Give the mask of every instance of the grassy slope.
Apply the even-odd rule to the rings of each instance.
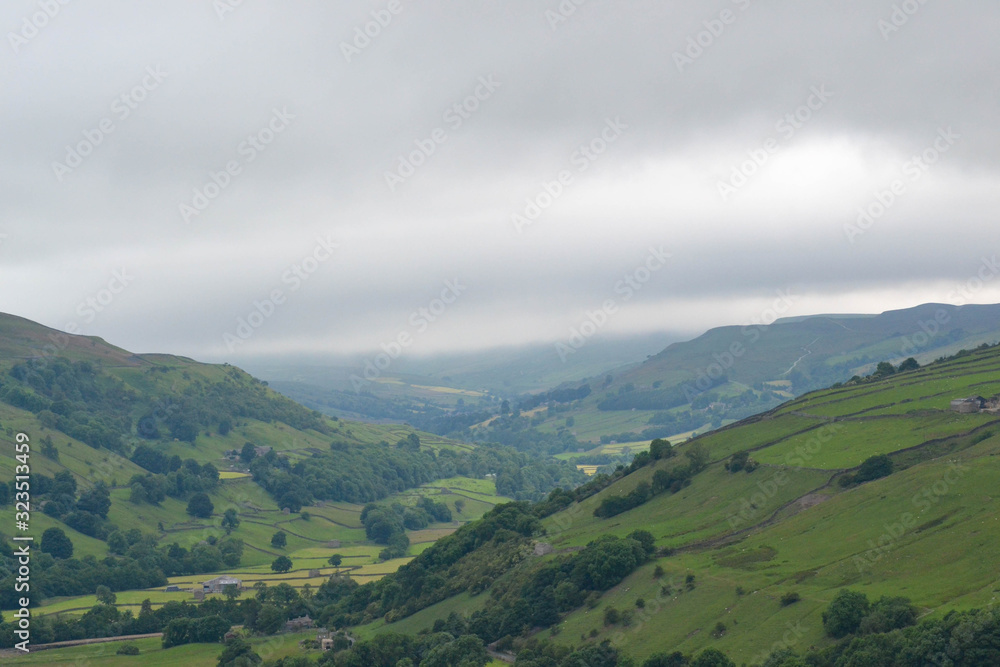
[[[765,415],[698,438],[709,450],[714,463],[679,494],[658,496],[643,506],[609,519],[596,519],[591,512],[605,495],[626,493],[653,474],[655,467],[643,469],[586,501],[546,519],[547,538],[558,550],[576,548],[605,533],[623,535],[639,527],[654,533],[658,546],[676,549],[673,554],[647,564],[605,595],[595,610],[580,609],[566,616],[553,640],[574,645],[611,639],[639,659],[664,649],[695,652],[714,645],[737,661],[752,664],[783,640],[800,649],[827,643],[819,614],[842,587],[851,586],[874,598],[883,595],[908,595],[926,615],[990,604],[1000,592],[1000,581],[992,565],[1000,556],[1000,522],[995,491],[1000,483],[1000,424],[1000,415],[958,415],[947,410],[951,398],[1000,391],[1000,350],[993,349],[872,384],[815,392]],[[834,482],[843,471],[875,453],[889,453],[899,468],[890,477],[846,490]],[[471,613],[486,597],[459,596],[385,628],[414,632],[455,610]],[[752,450],[754,458],[769,461],[750,474],[725,472],[722,462],[739,450]],[[632,626],[604,627],[603,612],[608,605],[637,612]],[[782,607],[780,597],[791,590],[801,594],[801,602]],[[727,626],[721,637],[712,636],[718,622]],[[652,576],[657,563],[666,570],[662,579]],[[384,627],[378,622],[362,630],[369,634]],[[685,582],[688,574],[695,576],[692,589]],[[643,597],[645,609],[635,607]]]
[[[129,504],[127,482],[132,475],[146,472],[130,461],[107,450],[97,450],[62,433],[42,426],[33,414],[0,402],[0,428],[10,433],[25,431],[35,444],[31,460],[33,472],[50,476],[63,469],[72,471],[81,490],[101,479],[113,487],[109,520],[123,530],[134,528],[159,535],[161,544],[177,543],[187,549],[212,535],[221,536],[220,519],[226,508],[236,508],[242,524],[232,533],[247,544],[240,567],[233,571],[250,581],[277,577],[266,567],[280,553],[291,557],[296,569],[322,568],[325,577],[313,581],[294,571],[283,577],[298,588],[308,582],[314,587],[334,571],[324,563],[333,552],[341,553],[358,581],[368,581],[395,570],[406,558],[375,566],[379,548],[367,541],[359,519],[361,506],[337,502],[306,508],[313,518],[305,522],[300,515],[283,515],[269,495],[249,478],[225,480],[210,495],[216,510],[210,519],[194,519],[185,513],[186,503],[169,497],[157,506]],[[224,382],[242,372],[230,366],[201,364],[186,358],[158,354],[134,355],[95,338],[67,336],[20,318],[0,314],[0,376],[18,361],[45,353],[46,344],[58,344],[60,357],[97,363],[141,394],[167,400],[197,381]],[[241,419],[225,437],[215,432],[201,432],[194,444],[172,441],[152,443],[163,452],[214,464],[222,472],[232,466],[223,456],[227,450],[241,448],[246,441],[270,447],[294,460],[328,448],[332,438],[358,444],[394,443],[414,431],[406,426],[327,421],[331,434],[298,430],[284,423]],[[476,519],[498,503],[510,500],[496,495],[493,481],[458,478],[441,481],[391,497],[388,501],[414,505],[422,494],[449,505],[457,522],[412,535],[414,556],[460,523]],[[40,535],[47,527],[61,526],[73,542],[76,556],[107,557],[107,544],[72,530],[60,522],[36,511],[32,515],[32,532]],[[190,593],[167,594],[160,590],[119,593],[119,605],[134,604],[149,596],[154,603],[191,598]],[[422,445],[434,449],[471,450],[471,446],[420,432]],[[79,598],[46,601],[47,612],[92,606],[93,595]],[[11,479],[16,464],[11,447],[0,452],[0,479]],[[36,443],[48,434],[60,451],[58,462],[41,456]],[[279,550],[270,546],[270,538],[279,528],[288,534],[288,546]],[[183,585],[211,577],[207,575],[170,580]],[[456,511],[455,502],[461,498],[465,504],[461,513]],[[327,547],[330,540],[340,540],[341,548]],[[14,509],[8,505],[0,516],[7,517]],[[14,523],[11,515],[4,525]]]

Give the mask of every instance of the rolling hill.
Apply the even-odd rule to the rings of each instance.
[[[190,588],[218,571],[236,575],[249,586],[256,581],[284,581],[297,589],[321,584],[332,572],[345,572],[361,583],[386,575],[442,537],[520,493],[541,494],[555,481],[544,476],[551,473],[563,483],[579,475],[571,465],[539,461],[504,448],[464,444],[399,425],[376,425],[332,419],[301,406],[234,366],[203,364],[187,358],[161,354],[134,354],[97,338],[69,335],[15,316],[0,314],[0,431],[11,444],[16,434],[25,433],[31,442],[32,503],[31,530],[36,537],[53,528],[69,536],[74,559],[126,557],[165,574],[134,581],[157,581],[153,590],[137,590],[108,574],[99,574],[118,591],[120,609],[137,608],[147,597],[158,607],[169,601],[191,600]],[[80,580],[67,587],[36,573],[39,583],[33,602],[44,604],[40,613],[80,614],[94,605],[93,585]],[[370,536],[361,516],[367,502],[405,511],[407,547],[383,563],[383,543]],[[0,476],[13,481],[18,462],[12,444],[0,453]],[[13,494],[0,495],[5,522],[0,532],[8,537],[14,514]],[[202,491],[212,503],[207,515],[192,514],[189,502]],[[290,557],[291,571],[277,574],[268,567],[279,556]],[[417,506],[425,500],[444,511],[425,517]],[[508,497],[497,493],[496,474],[507,480]],[[334,552],[343,555],[343,566],[333,567],[326,561]],[[7,554],[1,557],[0,580],[9,577]],[[223,514],[232,511],[238,524],[225,529]],[[286,544],[275,546],[271,538],[282,531]],[[182,587],[176,594],[163,591],[166,583]],[[141,561],[156,551],[155,560]]]
[[[434,603],[387,625],[383,620],[356,629],[364,637],[387,631],[414,632],[447,619],[453,612],[470,619],[469,628],[489,628],[476,620],[539,572],[567,561],[609,536],[625,539],[636,530],[648,531],[655,541],[656,554],[598,595],[545,620],[552,630],[526,627],[524,635],[577,649],[607,641],[640,661],[661,650],[695,654],[711,648],[723,651],[737,663],[760,664],[773,649],[788,648],[800,653],[835,645],[824,629],[822,614],[840,591],[848,587],[870,597],[903,596],[911,599],[923,621],[944,618],[951,611],[995,607],[1000,589],[994,564],[1000,556],[1000,522],[995,490],[1000,482],[1000,415],[995,410],[961,415],[948,407],[955,397],[1000,395],[1000,348],[992,346],[916,370],[810,393],[768,412],[692,440],[676,448],[680,456],[647,461],[592,495],[579,496],[557,512],[541,509],[542,527],[524,540],[549,545],[492,576],[490,591],[470,596],[468,592]],[[677,490],[655,493],[658,473],[675,470],[687,452],[703,452],[706,465]],[[611,500],[627,498],[640,487],[646,487],[645,502],[608,518],[594,513]],[[891,473],[871,480],[858,474],[881,456],[889,457]],[[495,547],[483,546],[449,567],[454,573]],[[607,609],[628,613],[628,621],[608,621]],[[429,569],[436,547],[415,563]],[[731,472],[734,458],[752,464]],[[490,641],[498,633],[483,629]],[[514,648],[528,646],[517,638]]]
[[[794,396],[871,372],[879,361],[898,362],[913,356],[921,365],[963,349],[1000,341],[1000,305],[965,305],[925,304],[917,307],[874,315],[821,315],[778,320],[769,325],[717,327],[690,341],[674,343],[649,359],[565,387],[589,386],[592,390],[587,398],[567,404],[534,420],[537,429],[555,433],[567,430],[589,446],[653,439],[657,437],[685,437],[710,430],[771,408]],[[608,447],[589,448],[582,460],[610,451]]]

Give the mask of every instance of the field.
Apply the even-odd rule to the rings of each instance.
[[[341,503],[305,508],[311,519],[306,520],[300,515],[284,515],[257,485],[246,479],[227,483],[212,497],[217,505],[238,507],[241,524],[231,535],[243,539],[247,546],[240,566],[224,571],[243,580],[246,589],[261,581],[270,585],[286,583],[300,590],[306,585],[316,588],[335,573],[347,574],[361,583],[376,580],[394,571],[463,523],[477,519],[494,506],[510,499],[496,495],[493,481],[457,477],[439,481],[391,497],[386,501],[414,505],[423,495],[448,505],[457,520],[450,524],[434,524],[426,530],[408,532],[411,542],[410,556],[383,562],[378,557],[381,547],[367,541],[359,519],[361,506]],[[163,543],[177,543],[188,547],[211,535],[220,535],[218,515],[209,520],[187,520],[175,523],[176,517],[185,516],[183,503],[168,498],[160,506],[128,504],[124,488],[113,492],[111,519],[123,528],[154,526],[164,522]],[[165,592],[164,587],[140,591],[126,591],[117,593],[117,607],[137,609],[146,598],[156,607],[170,601],[193,601],[192,589],[215,574],[169,578],[169,585],[181,586],[182,592]],[[47,599],[39,610],[41,614],[66,613],[80,614],[96,604],[96,597],[89,596]],[[103,557],[106,553],[106,544],[74,533],[73,542],[83,552]],[[270,571],[271,560],[282,554],[292,559],[293,569],[284,575]],[[270,537],[279,529],[287,532],[287,545],[283,550],[270,547]],[[326,562],[334,552],[343,555],[343,566],[334,569]],[[39,513],[34,519],[38,525],[58,525],[55,521]],[[309,570],[320,570],[320,577],[309,577]],[[340,546],[328,546],[330,540],[339,540]],[[462,511],[458,512],[455,502],[463,501]]]
[[[140,664],[144,667],[187,667],[215,665],[224,647],[220,644],[192,644],[163,649],[159,638],[148,638],[125,642],[112,642],[93,645],[42,651],[24,656],[3,657],[3,665],[32,665],[50,667],[77,667],[81,665],[98,664],[116,667],[131,667]],[[310,632],[283,635],[267,638],[253,638],[249,640],[256,652],[267,661],[304,653],[298,644],[301,640],[314,638],[316,633]],[[132,644],[139,648],[140,656],[118,656],[115,651],[124,643]]]

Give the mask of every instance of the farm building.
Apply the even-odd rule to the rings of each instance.
[[[314,621],[307,615],[305,616],[293,619],[286,622],[284,628],[285,632],[297,632],[303,630],[314,628]]]
[[[987,400],[980,396],[975,397],[956,399],[952,400],[950,406],[952,411],[963,413],[977,413],[986,407]]]
[[[226,586],[236,586],[237,590],[242,590],[243,588],[241,579],[224,575],[204,582],[203,581],[202,588],[203,593],[223,593]]]
[[[170,585],[165,588],[165,592],[180,592],[181,590],[179,586],[175,585]]]

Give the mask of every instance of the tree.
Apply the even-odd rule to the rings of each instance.
[[[892,460],[887,455],[878,455],[867,458],[861,465],[855,476],[856,483],[861,483],[885,477],[892,474],[894,467]]]
[[[192,516],[202,518],[209,518],[212,514],[214,510],[214,506],[209,497],[204,493],[196,493],[190,500],[187,506],[187,513]]]
[[[886,633],[896,629],[907,627],[915,624],[917,619],[917,610],[908,598],[900,597],[883,597],[872,604],[870,613],[863,619],[858,628],[858,634],[867,634]]]
[[[109,587],[101,585],[96,588],[96,598],[101,604],[114,605],[117,599],[115,593],[111,591]]]
[[[244,463],[249,464],[256,456],[256,449],[252,442],[246,442],[242,448],[240,454],[241,459]]]
[[[111,505],[110,494],[106,486],[103,482],[99,482],[91,489],[81,494],[79,501],[77,503],[77,510],[86,511],[106,519]]]
[[[271,546],[277,548],[284,548],[287,544],[287,536],[285,532],[278,530],[272,537],[270,541]]]
[[[828,635],[837,639],[856,632],[864,619],[869,613],[871,606],[867,596],[862,593],[844,589],[839,592],[822,615],[823,625]]]
[[[420,663],[420,667],[443,667],[462,666],[476,667],[486,665],[489,661],[489,657],[481,639],[474,635],[465,635],[452,642],[437,646],[429,651],[426,656]]]
[[[228,584],[223,587],[223,591],[224,597],[228,600],[234,600],[240,597],[242,593],[239,587],[235,584]]]
[[[338,568],[342,565],[343,557],[340,553],[335,553],[329,557],[328,562],[331,565],[336,568]]]
[[[899,372],[905,372],[919,369],[920,365],[915,358],[911,357],[903,361],[900,365],[897,370]]]
[[[691,663],[691,667],[736,667],[736,664],[723,653],[716,649],[709,648],[705,650],[694,659]]]
[[[64,559],[68,559],[72,557],[73,553],[73,545],[71,540],[66,535],[62,529],[56,527],[52,527],[45,530],[42,535],[40,548],[43,553],[47,553],[55,558]]]
[[[285,615],[278,606],[271,604],[264,604],[257,616],[256,627],[257,631],[267,635],[276,633],[282,626],[286,619]]]
[[[650,444],[649,453],[654,460],[664,459],[673,457],[675,454],[673,447],[669,441],[661,438],[656,438]]]
[[[289,571],[292,567],[292,562],[287,556],[279,556],[272,562],[271,567],[272,571],[279,573],[284,573]]]
[[[218,667],[230,667],[250,665],[259,665],[262,661],[261,657],[253,651],[252,646],[238,636],[226,642],[226,646],[224,650],[220,655],[217,662]]]
[[[107,541],[108,547],[110,552],[117,555],[124,555],[128,549],[129,545],[124,535],[119,531],[114,531],[108,536]]]
[[[884,361],[878,363],[874,375],[873,373],[873,378],[881,378],[890,376],[896,373],[897,369],[889,362]]]
[[[415,433],[410,433],[404,438],[399,440],[397,444],[397,448],[413,451],[420,451],[420,441],[419,436]]]
[[[59,461],[59,453],[58,449],[53,442],[51,436],[47,435],[41,439],[41,453],[45,456],[55,461]]]
[[[670,654],[664,653],[656,653],[649,657],[642,665],[642,667],[684,667],[689,663],[682,653],[678,652],[674,652]]]
[[[225,530],[226,534],[228,535],[240,525],[240,521],[236,509],[230,508],[225,510],[223,518],[220,526]]]
[[[458,514],[462,514],[466,504],[463,499],[457,499],[454,504],[455,509]]]
[[[706,447],[701,442],[696,442],[688,447],[684,455],[689,459],[691,472],[695,474],[703,469],[707,464],[709,460],[709,453]]]

